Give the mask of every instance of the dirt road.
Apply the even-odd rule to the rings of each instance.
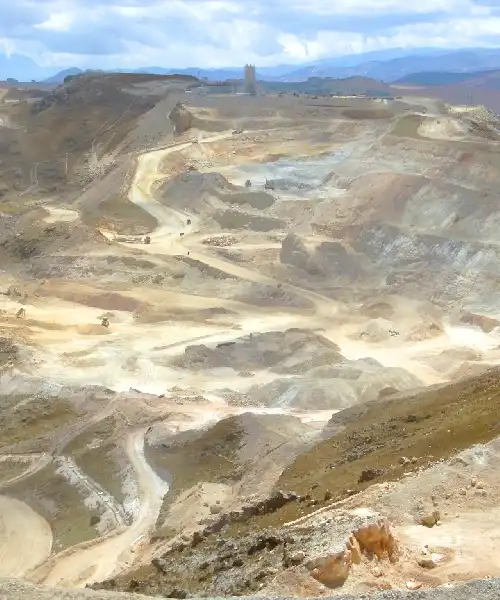
[[[144,439],[145,429],[131,433],[127,438],[126,447],[128,457],[134,469],[138,483],[139,495],[137,504],[138,510],[131,525],[115,535],[96,542],[83,548],[76,548],[71,552],[58,559],[53,560],[54,565],[43,578],[43,584],[61,587],[82,587],[91,582],[103,580],[112,576],[114,572],[128,566],[132,561],[135,546],[140,539],[146,538],[153,528],[156,522],[164,496],[168,490],[168,485],[159,478],[149,465],[144,456]]]
[[[151,244],[141,246],[142,250],[156,254],[165,254],[169,255],[190,252],[190,256],[206,265],[223,271],[229,274],[257,283],[273,286],[279,286],[314,304],[317,316],[328,319],[337,311],[337,304],[332,300],[319,294],[294,285],[282,282],[246,267],[232,263],[207,253],[193,250],[189,240],[188,234],[196,229],[197,219],[195,215],[183,213],[159,203],[152,194],[152,188],[155,182],[163,177],[159,170],[161,162],[167,155],[184,150],[196,144],[202,145],[232,137],[232,132],[225,132],[216,135],[176,145],[144,154],[139,158],[136,173],[129,194],[129,200],[148,212],[157,220],[159,225],[151,235]],[[191,220],[188,226],[186,216]]]

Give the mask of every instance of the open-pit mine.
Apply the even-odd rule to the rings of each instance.
[[[499,577],[500,497],[500,120],[487,110],[456,107],[425,98],[309,97],[305,95],[202,95],[194,77],[84,74],[34,99],[28,89],[17,103],[0,103],[0,589],[8,597],[59,598],[56,588],[94,588],[88,598],[111,598],[113,592],[180,598],[199,596],[337,596],[420,591],[438,599],[479,597],[491,577]]]

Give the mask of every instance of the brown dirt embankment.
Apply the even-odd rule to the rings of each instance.
[[[276,526],[307,514],[325,502],[325,494],[335,502],[366,488],[373,483],[397,480],[404,474],[453,455],[476,444],[485,443],[500,435],[500,423],[497,417],[500,398],[500,368],[494,368],[482,374],[450,384],[430,388],[407,395],[399,394],[348,409],[334,415],[328,426],[330,437],[296,458],[284,471],[276,486],[280,489],[290,490],[311,496],[312,506],[293,502],[273,514],[256,517],[238,526],[240,530]],[[400,464],[402,456],[410,459],[407,464]]]

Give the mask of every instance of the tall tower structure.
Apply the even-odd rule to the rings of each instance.
[[[247,64],[244,69],[244,86],[245,92],[255,96],[256,93],[256,79],[255,66]]]

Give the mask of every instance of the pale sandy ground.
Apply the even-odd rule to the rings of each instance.
[[[6,496],[0,496],[0,577],[20,577],[43,562],[50,556],[52,545],[52,532],[49,523],[23,502]]]
[[[46,217],[45,217],[44,221],[48,223],[65,222],[70,222],[76,220],[79,216],[78,212],[70,209],[66,209],[50,206],[43,207],[51,213]]]
[[[436,118],[424,118],[423,122],[418,128],[417,132],[420,136],[437,140],[458,140],[465,139],[468,132],[465,126],[458,118],[441,116]]]

